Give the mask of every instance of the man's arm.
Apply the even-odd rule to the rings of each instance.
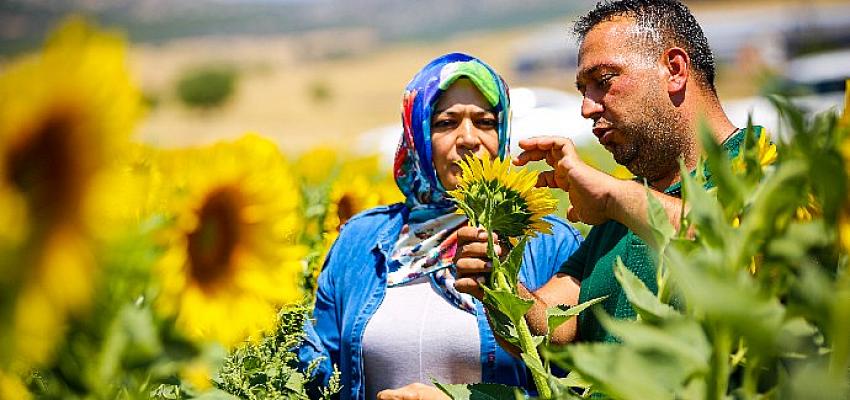
[[[620,222],[646,241],[653,241],[648,216],[648,206],[645,187],[637,182],[621,180],[613,177],[585,164],[579,157],[571,140],[560,137],[538,137],[520,141],[519,145],[524,151],[513,161],[517,165],[524,165],[532,161],[545,160],[554,170],[542,172],[539,176],[538,186],[557,188],[568,192],[571,205],[566,217],[571,221],[596,225],[612,220]],[[672,225],[678,229],[683,204],[680,199],[652,190],[649,192],[661,202]]]
[[[543,286],[533,293],[520,284],[519,289],[521,297],[534,300],[534,304],[526,315],[526,319],[533,334],[540,336],[544,335],[548,332],[547,309],[559,305],[566,305],[573,306],[578,304],[580,282],[575,278],[566,274],[559,273],[554,276]],[[572,319],[558,327],[551,336],[551,342],[555,344],[564,344],[574,341],[577,336],[577,327],[576,318]]]
[[[654,240],[648,216],[649,207],[646,187],[634,181],[619,181],[618,187],[611,192],[605,213],[610,219],[620,222],[649,244]],[[679,198],[670,196],[649,188],[649,193],[658,200],[664,209],[671,225],[678,231],[680,227],[680,221],[683,203]]]

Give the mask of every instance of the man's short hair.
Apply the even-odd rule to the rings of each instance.
[[[589,31],[598,24],[621,16],[634,18],[645,40],[643,41],[652,56],[657,56],[668,47],[675,46],[683,48],[689,55],[693,69],[697,76],[708,89],[715,93],[715,62],[706,38],[700,26],[688,8],[680,2],[675,0],[608,0],[597,3],[595,8],[575,22],[573,30],[579,40],[583,40]]]

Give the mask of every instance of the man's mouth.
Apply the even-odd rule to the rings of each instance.
[[[597,138],[600,144],[604,146],[611,144],[613,137],[613,128],[599,128],[593,128],[593,133]]]

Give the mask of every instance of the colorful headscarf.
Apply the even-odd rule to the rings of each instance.
[[[430,127],[433,109],[441,95],[459,78],[469,79],[478,89],[494,110],[498,121],[499,148],[498,155],[501,159],[508,155],[509,143],[509,95],[507,86],[501,77],[489,66],[477,58],[461,53],[452,53],[437,58],[424,67],[411,81],[404,92],[402,110],[403,134],[395,156],[394,171],[395,180],[406,199],[405,203],[410,211],[408,224],[404,226],[388,262],[388,286],[400,285],[429,274],[433,286],[447,301],[466,311],[475,312],[471,296],[457,292],[453,284],[455,279],[453,259],[457,245],[456,231],[467,223],[466,217],[454,214],[455,208],[438,177],[433,164]]]

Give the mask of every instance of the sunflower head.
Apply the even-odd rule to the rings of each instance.
[[[99,271],[91,241],[92,227],[105,222],[92,204],[96,181],[114,155],[124,147],[142,111],[139,93],[132,81],[126,63],[126,42],[118,35],[103,31],[79,18],[70,18],[51,34],[44,47],[36,53],[19,57],[6,64],[0,72],[0,224],[4,227],[0,232],[0,311],[0,365],[12,359],[24,369],[50,361],[52,347],[61,339],[69,317],[82,315],[88,310]]]
[[[743,151],[732,161],[732,168],[734,172],[741,174],[747,171],[747,158],[751,156],[754,162],[753,165],[757,164],[762,171],[764,171],[776,162],[778,158],[777,146],[770,140],[769,132],[763,131],[760,135],[753,150],[749,151]]]
[[[157,303],[160,312],[175,319],[177,327],[196,339],[217,341],[227,346],[233,346],[248,338],[257,339],[261,333],[273,327],[276,307],[301,298],[300,284],[306,250],[296,243],[301,225],[299,215],[300,195],[294,178],[276,145],[253,134],[234,142],[220,143],[211,147],[177,151],[164,157],[162,168],[168,172],[172,198],[168,207],[175,220],[173,227],[164,234],[165,254],[158,264],[161,291]]]
[[[458,206],[459,212],[467,215],[472,225],[483,226],[508,237],[516,237],[525,234],[534,235],[538,232],[551,233],[551,225],[542,218],[556,209],[557,202],[545,188],[535,188],[538,173],[527,169],[513,169],[508,160],[491,159],[487,156],[480,158],[473,156],[468,156],[459,162],[462,172],[456,189],[448,192]]]

